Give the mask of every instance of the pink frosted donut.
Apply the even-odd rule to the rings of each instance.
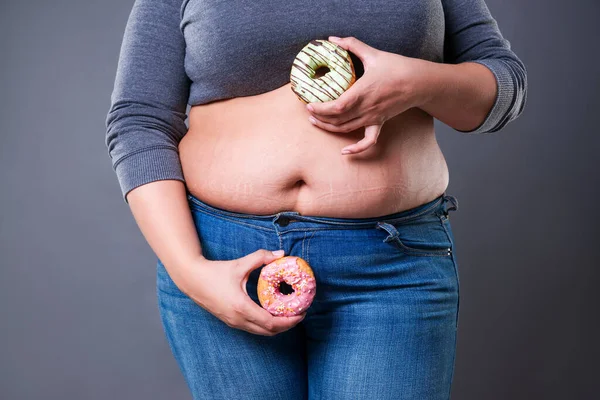
[[[261,306],[275,316],[293,316],[303,313],[311,304],[316,293],[316,281],[312,270],[306,261],[299,257],[293,256],[285,256],[274,261],[262,268],[259,278],[257,288],[258,296]],[[294,292],[289,294],[283,294],[280,290],[280,284],[284,281],[293,288]]]

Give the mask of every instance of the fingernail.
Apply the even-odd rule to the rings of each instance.
[[[309,120],[312,124],[316,124],[316,119],[313,117],[311,116],[308,118]]]
[[[340,38],[335,36],[331,36],[328,38],[335,40],[339,40]]]
[[[309,104],[308,103],[307,108],[310,112],[314,112],[314,108]]]
[[[347,149],[343,149],[342,152],[342,154],[347,154],[351,153],[351,151]]]
[[[278,250],[276,251],[272,251],[272,254],[277,257],[280,257],[284,255],[284,250]]]

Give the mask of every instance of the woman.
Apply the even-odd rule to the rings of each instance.
[[[124,197],[148,243],[158,257],[157,283],[159,306],[167,339],[195,399],[448,399],[452,381],[458,313],[458,281],[454,244],[448,212],[457,208],[456,198],[445,193],[450,175],[435,137],[433,117],[464,133],[497,132],[522,112],[526,97],[526,69],[502,35],[483,0],[465,0],[309,2],[226,2],[187,0],[136,0],[125,31],[107,123],[107,145]],[[364,71],[353,86],[334,101],[304,105],[290,89],[289,74],[295,55],[312,39],[329,39],[351,52]],[[318,282],[314,302],[302,316],[274,317],[259,305],[256,288],[260,267],[284,255],[298,255],[310,263]],[[188,128],[185,124],[187,103],[191,105]]]

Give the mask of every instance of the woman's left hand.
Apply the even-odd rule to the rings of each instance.
[[[335,100],[324,102],[315,102],[307,104],[307,110],[311,113],[310,122],[322,129],[334,132],[349,132],[365,126],[365,137],[358,142],[343,148],[342,154],[359,153],[371,147],[376,143],[382,127],[385,121],[413,107],[417,106],[420,102],[415,83],[422,60],[403,56],[398,54],[378,50],[353,37],[339,38],[331,36],[328,40],[339,45],[355,54],[362,62],[364,66],[364,74],[348,89]]]

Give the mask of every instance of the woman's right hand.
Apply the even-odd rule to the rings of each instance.
[[[247,331],[251,333],[268,336],[272,336],[290,329],[304,319],[306,312],[292,317],[274,316],[251,299],[247,293],[246,285],[250,272],[283,256],[264,249],[260,249],[241,258],[224,261],[215,261],[204,258],[195,259],[192,263],[177,271],[179,276],[172,277],[177,286],[198,305],[205,309],[231,327]]]

